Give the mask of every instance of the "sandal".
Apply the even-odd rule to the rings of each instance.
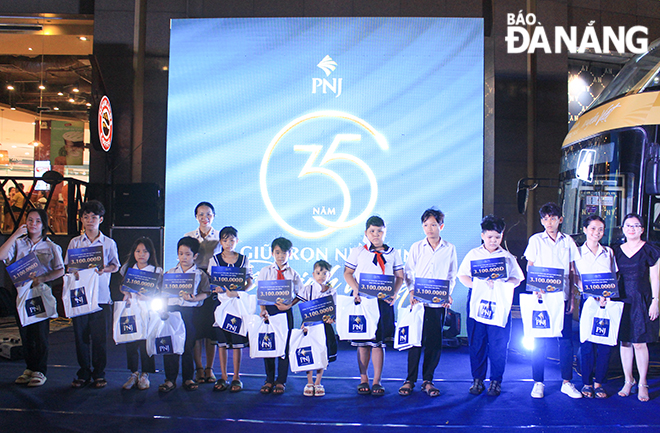
[[[399,395],[404,396],[409,396],[412,392],[414,387],[414,383],[410,381],[405,381],[403,385],[399,388],[398,393]]]
[[[204,373],[204,369],[200,367],[195,369],[195,380],[198,382],[205,382],[206,379]],[[201,375],[200,373],[201,371]]]
[[[596,386],[594,390],[595,394],[595,397],[599,399],[603,399],[608,397],[608,395],[601,385],[597,387]]]
[[[273,390],[273,394],[278,395],[282,395],[285,391],[285,384],[279,383],[275,383]]]
[[[97,378],[92,382],[91,386],[96,389],[104,388],[107,384],[107,381],[103,378]]]
[[[71,386],[73,388],[82,388],[88,385],[90,382],[89,380],[81,379],[79,378],[72,381]]]
[[[649,385],[645,384],[641,384],[639,385],[638,396],[638,400],[642,402],[648,402],[650,399],[648,392]]]
[[[422,385],[422,389],[427,395],[431,397],[435,397],[439,396],[440,392],[434,385],[431,381],[424,381]]]
[[[584,385],[581,389],[581,394],[586,398],[593,398],[594,396],[594,389],[592,385]],[[603,388],[598,388],[601,389]]]
[[[319,384],[318,385],[314,385],[314,396],[320,397],[325,395],[325,390],[323,385]]]
[[[272,384],[267,382],[261,387],[260,392],[262,394],[269,394],[271,393],[273,389],[273,385]]]
[[[188,380],[183,383],[183,388],[187,391],[194,391],[198,389],[198,385],[195,381],[191,380]]]
[[[160,385],[159,384],[158,391],[161,393],[167,393],[175,389],[176,388],[176,384],[175,383],[168,380],[165,381],[165,382]]]
[[[631,394],[635,393],[637,390],[637,386],[636,380],[632,379],[634,380],[632,382],[624,381],[624,385],[618,393],[619,397],[627,397]],[[626,388],[627,386],[630,386],[627,391]]]
[[[243,385],[241,381],[239,380],[232,380],[231,385],[230,391],[231,393],[235,393],[240,391],[243,389]]]
[[[218,392],[222,392],[228,389],[227,381],[221,378],[216,381],[214,387],[213,386],[213,391]]]
[[[206,383],[215,383],[217,379],[213,372],[212,368],[207,368],[205,369],[204,370],[206,379],[205,380]],[[207,371],[211,372],[209,373],[211,374],[206,374]]]
[[[385,390],[383,386],[379,384],[373,384],[371,394],[374,396],[382,396],[385,394]]]
[[[304,388],[303,395],[309,397],[311,397],[315,395],[315,388],[313,384],[306,384]]]
[[[357,391],[359,395],[367,395],[371,394],[371,390],[368,383],[366,382],[362,382],[364,383],[360,383],[357,388]]]

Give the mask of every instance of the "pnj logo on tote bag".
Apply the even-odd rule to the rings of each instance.
[[[397,336],[399,345],[405,345],[408,343],[409,333],[409,326],[405,326],[400,328]]]
[[[221,328],[227,331],[234,333],[238,333],[241,327],[242,323],[242,318],[227,314],[224,322]]]
[[[164,337],[160,337],[156,338],[156,354],[173,354],[172,337],[170,336],[166,336]]]
[[[592,335],[600,337],[606,337],[609,335],[610,321],[609,319],[595,317],[593,321]]]
[[[120,319],[121,320],[120,327],[120,332],[122,335],[129,334],[137,333],[136,320],[135,316],[125,316]]]
[[[28,317],[32,317],[45,312],[45,309],[42,298],[39,295],[39,297],[28,299],[25,304],[26,312]]]
[[[272,333],[259,333],[258,344],[259,350],[266,351],[272,351],[276,350],[275,343],[275,334],[271,332]]]
[[[349,333],[361,333],[366,332],[365,323],[366,325],[366,319],[364,315],[349,315]]]
[[[532,329],[550,329],[550,321],[549,316],[547,311],[543,310],[539,311],[532,311]]]
[[[493,301],[481,300],[479,304],[478,312],[477,317],[487,320],[492,320],[494,313],[495,308],[497,304]]]
[[[71,303],[72,307],[80,307],[88,304],[84,287],[72,289],[70,293],[71,299]]]
[[[296,351],[297,362],[299,366],[313,365],[314,361],[311,346],[299,348]]]

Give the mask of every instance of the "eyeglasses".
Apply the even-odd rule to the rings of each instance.
[[[625,224],[624,227],[626,229],[638,229],[642,228],[642,225],[638,224],[631,225],[627,224]]]

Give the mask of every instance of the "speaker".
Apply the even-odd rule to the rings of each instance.
[[[140,184],[119,184],[114,186],[114,199],[113,201],[114,217],[113,221],[115,226],[155,227],[163,225],[161,192],[158,185],[151,183],[142,183]]]

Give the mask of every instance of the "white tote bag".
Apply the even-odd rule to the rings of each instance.
[[[79,278],[77,281],[75,275],[69,273],[64,276],[64,281],[62,298],[64,305],[66,317],[71,318],[96,312],[102,309],[98,303],[98,275],[94,269],[78,270]]]
[[[180,312],[168,312],[163,320],[159,313],[151,311],[149,316],[149,320],[147,334],[147,352],[149,356],[160,355],[183,354],[186,338],[186,332],[185,325],[181,316]]]
[[[267,323],[258,315],[252,315],[248,321],[248,334],[251,358],[270,358],[281,357],[285,355],[286,346],[288,334],[287,314],[278,314],[276,315],[270,315]]]
[[[583,305],[580,317],[580,340],[583,344],[586,341],[612,346],[617,344],[618,335],[623,307],[623,303],[615,301],[608,301],[605,306],[601,308],[599,303],[594,297],[589,297]]]
[[[114,302],[113,323],[113,338],[116,344],[124,343],[146,339],[147,335],[147,323],[143,306],[136,298],[129,302],[121,301]]]
[[[57,308],[57,302],[49,286],[45,284],[40,284],[33,288],[31,286],[33,281],[29,280],[17,288],[18,292],[16,303],[18,313],[22,326],[26,326],[32,324],[45,320],[58,317]]]
[[[424,315],[424,307],[422,303],[418,303],[413,306],[399,309],[397,316],[398,317],[394,341],[394,349],[400,350],[405,350],[414,347],[421,347],[422,338]]]
[[[307,326],[307,331],[306,335],[302,329],[294,329],[291,331],[289,356],[291,372],[297,372],[323,369],[327,368],[328,360],[325,331],[323,323]]]
[[[489,287],[486,281],[475,279],[470,300],[470,317],[478,322],[504,328],[506,326],[511,308],[515,286],[511,283],[507,283],[502,281],[495,281],[493,289]]]
[[[536,294],[520,294],[520,307],[525,337],[544,338],[561,336],[564,323],[564,302],[563,291],[556,293],[546,293],[541,295],[541,299],[538,298]]]
[[[220,305],[216,307],[214,314],[215,320],[214,326],[219,327],[226,331],[243,336],[247,336],[247,320],[250,316],[245,308],[245,304],[240,298],[231,298],[227,297],[222,300]]]
[[[371,340],[375,338],[378,322],[380,318],[380,313],[378,307],[378,298],[373,298],[361,297],[361,302],[355,305],[353,296],[337,296],[337,318],[336,327],[340,340]]]

